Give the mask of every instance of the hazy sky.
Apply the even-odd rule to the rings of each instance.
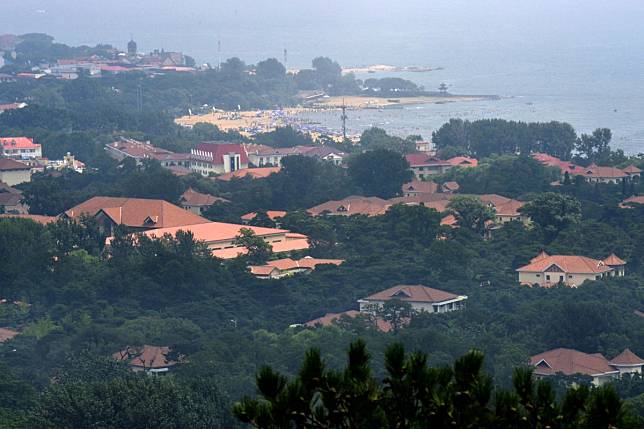
[[[316,54],[327,54],[349,64],[396,61],[390,52],[396,52],[401,63],[409,56],[416,62],[426,56],[428,64],[436,64],[451,55],[464,55],[494,46],[497,54],[502,55],[534,49],[608,47],[632,50],[640,56],[644,45],[644,0],[434,0],[274,0],[270,1],[242,0],[0,0],[0,33],[48,32],[60,41],[73,44],[107,42],[123,48],[131,33],[145,51],[159,46],[169,50],[182,50],[202,60],[215,61],[217,56],[217,40],[222,40],[223,57],[237,55],[251,62],[270,56],[280,57],[284,47],[289,49],[293,63],[300,63]]]

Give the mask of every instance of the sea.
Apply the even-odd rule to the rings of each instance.
[[[397,135],[419,134],[426,138],[450,118],[470,119],[493,118],[534,122],[567,121],[581,134],[605,126],[613,131],[613,146],[633,155],[644,152],[644,1],[640,0],[375,0],[169,0],[0,0],[0,33],[46,32],[67,44],[109,43],[123,49],[132,37],[142,50],[162,49],[183,51],[203,63],[215,64],[234,55],[251,64],[273,56],[292,68],[309,67],[314,56],[325,55],[348,67],[379,64],[441,68],[427,73],[364,74],[359,78],[393,76],[409,79],[431,91],[446,82],[452,94],[500,96],[498,100],[405,106],[401,108],[349,111],[348,130],[354,134],[375,125]],[[340,114],[332,111],[306,114],[304,119],[335,130],[341,127]]]

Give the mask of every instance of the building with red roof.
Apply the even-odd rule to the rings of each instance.
[[[161,238],[165,235],[176,236],[178,231],[190,232],[193,236],[195,241],[200,241],[206,244],[214,256],[221,259],[232,259],[249,252],[246,248],[235,243],[236,238],[240,235],[242,229],[249,229],[256,235],[271,245],[273,253],[286,253],[299,250],[309,249],[308,237],[282,229],[259,227],[218,222],[207,222],[196,224],[156,229],[143,232],[143,234],[149,237]]]
[[[309,273],[316,269],[318,265],[331,265],[338,266],[345,262],[344,260],[336,259],[320,259],[307,256],[298,260],[287,258],[265,262],[266,264],[259,266],[249,266],[250,273],[259,278],[269,279],[276,279],[300,273]]]
[[[543,287],[551,287],[559,283],[573,287],[577,287],[587,280],[591,281],[605,277],[624,276],[626,262],[622,260],[613,254],[604,260],[597,260],[583,256],[571,255],[549,255],[542,251],[539,255],[531,260],[529,264],[521,267],[516,270],[519,274],[519,283],[527,285],[537,284]]]
[[[360,307],[360,311],[364,313],[372,313],[378,308],[383,306],[387,301],[398,300],[402,302],[408,302],[413,310],[417,312],[438,313],[444,313],[463,309],[468,296],[458,295],[440,290],[421,285],[399,285],[369,296],[358,301]]]
[[[198,192],[190,187],[180,196],[180,206],[193,213],[199,215],[210,206],[216,202],[229,202],[229,200]]]
[[[638,205],[644,205],[644,196],[632,196],[622,201],[619,205],[620,208],[626,208],[628,209],[633,208]]]
[[[0,157],[0,181],[11,187],[22,183],[31,182],[31,167],[26,163],[17,161],[13,159]]]
[[[77,219],[84,215],[92,216],[97,220],[102,229],[108,233],[113,234],[115,227],[121,225],[136,231],[142,231],[154,229],[178,227],[210,222],[204,218],[163,200],[97,196],[71,208],[61,215],[68,218]]]
[[[245,149],[241,144],[204,142],[199,144],[196,148],[191,151],[192,158],[190,166],[192,170],[205,176],[213,174],[221,174],[233,172],[239,170],[249,168],[249,160]]]
[[[40,144],[34,143],[33,139],[25,137],[0,137],[0,146],[1,150],[0,155],[7,158],[18,159],[27,159],[42,158],[42,148]]]
[[[402,193],[404,197],[408,197],[415,196],[421,194],[433,194],[438,192],[438,184],[432,181],[423,181],[413,180],[412,182],[406,183],[402,185]]]
[[[463,156],[457,156],[447,160],[448,163],[455,167],[477,167],[478,165],[478,160],[474,158]]]
[[[424,180],[436,175],[443,174],[454,166],[448,162],[427,154],[428,153],[414,153],[405,155],[406,160],[407,160],[414,175],[419,180]]]
[[[642,170],[634,165],[632,164],[623,169],[623,170],[628,176],[632,178],[635,177],[641,177],[641,174]]]
[[[642,373],[644,361],[627,348],[621,354],[610,360],[606,359],[601,353],[588,354],[572,349],[558,348],[530,357],[530,365],[535,368],[534,374],[540,377],[545,377],[560,374],[569,376],[579,374],[591,376],[593,385],[600,385],[617,378],[623,374]]]
[[[630,177],[627,173],[620,169],[615,167],[605,167],[593,165],[590,166],[583,169],[579,174],[585,178],[585,180],[591,183],[608,183],[617,184]]]

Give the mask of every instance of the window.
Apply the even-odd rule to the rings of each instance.
[[[562,282],[564,281],[564,276],[562,275],[559,276],[559,281]]]
[[[539,278],[541,277],[541,274],[536,274],[536,277]]]
[[[551,277],[550,279],[550,275],[546,275],[546,280],[550,281]]]

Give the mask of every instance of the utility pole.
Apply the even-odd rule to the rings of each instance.
[[[341,118],[342,122],[343,141],[347,141],[347,134],[346,121],[348,117],[346,113],[346,105],[343,97],[342,112]]]
[[[221,40],[218,40],[218,70],[221,69]]]
[[[284,64],[285,68],[289,69],[288,68],[288,53],[286,47],[283,52]]]

